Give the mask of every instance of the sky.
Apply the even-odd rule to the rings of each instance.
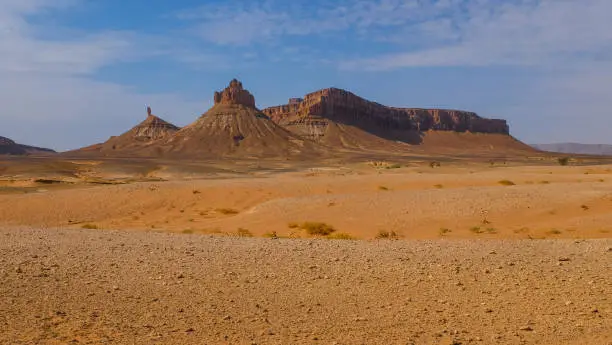
[[[197,0],[0,0],[0,134],[22,143],[66,150],[93,144],[125,132],[146,117],[145,104],[150,104],[155,114],[182,127],[210,108],[214,91],[223,89],[232,78],[238,78],[255,96],[258,108],[287,103],[287,99],[330,87],[343,88],[369,100],[392,106],[449,108],[474,111],[483,117],[502,118],[509,122],[512,136],[529,143],[572,142],[612,144],[612,0]]]

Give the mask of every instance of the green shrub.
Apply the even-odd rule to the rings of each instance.
[[[440,228],[439,233],[442,237],[443,236],[453,231],[449,230],[451,229],[445,228]]]
[[[481,227],[477,226],[473,226],[475,227],[470,228],[470,231],[476,234],[482,234],[484,232]]]
[[[248,229],[242,228],[238,228],[236,231],[236,235],[239,237],[253,237],[253,235]]]
[[[400,236],[394,231],[380,230],[376,236],[375,238],[378,239],[399,239]]]
[[[355,238],[348,234],[344,233],[335,233],[327,236],[328,239],[339,240],[354,240]]]
[[[569,164],[570,158],[571,157],[559,157],[557,160],[559,165],[563,166],[567,166]]]
[[[305,222],[301,224],[300,228],[306,231],[308,234],[316,236],[327,236],[337,231],[333,226],[320,222]]]

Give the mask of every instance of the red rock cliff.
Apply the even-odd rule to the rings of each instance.
[[[391,129],[398,130],[417,130],[422,131],[433,130],[482,133],[494,133],[509,134],[509,128],[505,120],[497,119],[485,119],[472,112],[440,109],[400,108],[389,107],[366,100],[350,92],[335,88],[329,88],[310,93],[301,100],[292,98],[290,104],[267,108],[262,111],[273,120],[282,125],[290,125],[297,122],[310,121],[309,119],[326,119],[356,125],[364,129],[379,130]]]
[[[249,107],[255,108],[255,100],[253,95],[248,91],[243,88],[242,83],[235,79],[230,82],[230,85],[221,92],[215,92],[214,97],[214,104],[236,104],[243,105]]]

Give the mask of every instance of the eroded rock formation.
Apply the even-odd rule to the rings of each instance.
[[[147,106],[147,118],[131,130],[132,137],[137,140],[146,141],[150,141],[168,137],[177,132],[180,128],[152,114],[151,108]]]
[[[215,92],[214,97],[214,104],[236,104],[243,105],[249,107],[255,108],[255,100],[253,95],[248,91],[244,89],[241,82],[235,79],[233,79],[227,88],[220,92]]]
[[[353,125],[367,131],[379,134],[388,130],[398,131],[426,131],[431,130],[482,133],[490,133],[509,134],[509,128],[505,120],[497,119],[485,119],[472,112],[440,109],[399,108],[389,107],[366,100],[350,92],[335,88],[329,88],[310,93],[302,99],[292,98],[288,104],[269,108],[263,110],[272,120],[290,129],[294,126],[308,126],[314,128],[323,126],[330,120],[339,123]]]

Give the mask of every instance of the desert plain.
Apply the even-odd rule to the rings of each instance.
[[[521,156],[466,155],[349,156],[317,161],[248,159],[211,161],[147,159],[43,157],[5,157],[0,162],[0,278],[0,344],[544,344],[612,344],[612,161],[602,157],[573,157],[567,166],[558,165],[558,156],[534,153]]]

